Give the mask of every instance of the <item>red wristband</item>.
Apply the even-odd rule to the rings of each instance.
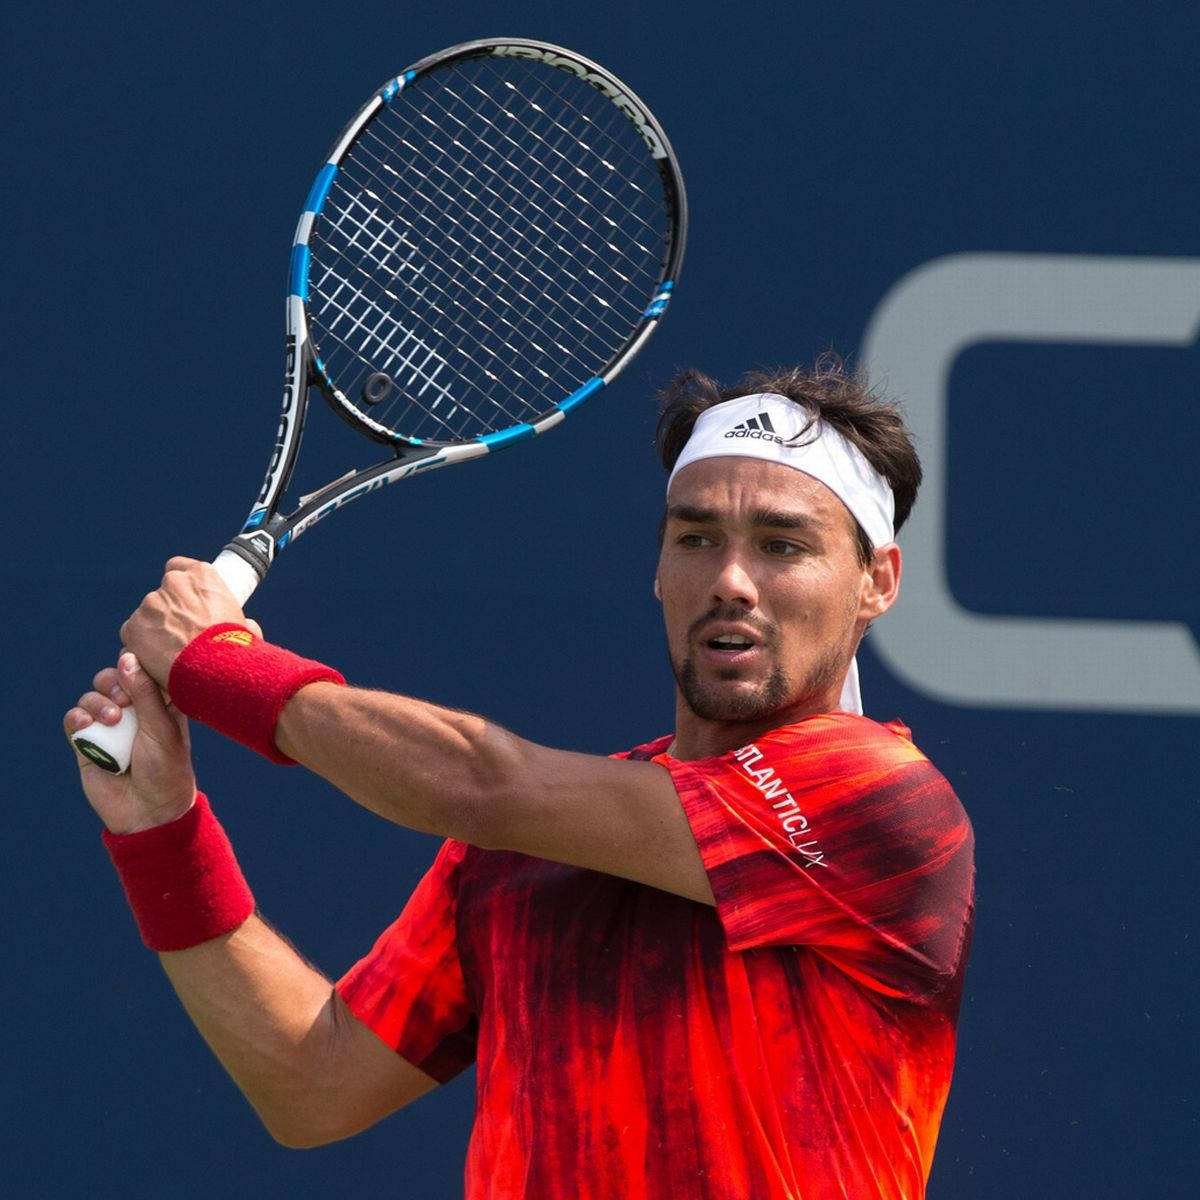
[[[334,669],[261,640],[241,625],[223,622],[204,630],[179,654],[170,672],[167,690],[177,709],[280,764],[294,764],[294,760],[281,753],[275,745],[275,727],[281,712],[294,693],[309,683],[327,681],[345,685],[345,678]]]
[[[102,838],[117,870],[145,944],[154,951],[184,950],[229,932],[244,923],[255,909],[254,900],[223,829],[213,814],[203,793],[198,792],[191,808],[175,821],[134,833],[117,835],[105,829]]]

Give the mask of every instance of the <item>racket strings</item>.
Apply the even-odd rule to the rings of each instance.
[[[448,311],[452,306],[465,307],[442,289],[434,296],[427,295],[428,289],[412,278],[400,287],[407,292],[404,301],[393,289],[396,278],[408,264],[407,259],[391,268],[385,258],[373,260],[377,266],[374,275],[365,275],[365,282],[377,281],[386,271],[391,276],[378,286],[386,300],[378,296],[365,300],[363,282],[352,282],[346,275],[362,268],[359,260],[339,251],[338,256],[348,271],[340,275],[334,264],[326,264],[317,285],[323,296],[320,311],[325,316],[331,313],[324,330],[353,355],[367,354],[375,342],[374,364],[395,377],[398,357],[400,368],[413,368],[420,374],[427,364],[414,362],[413,357],[399,358],[410,342],[415,349],[425,344],[404,322],[391,316],[384,304],[389,300],[395,305],[424,300],[437,316],[465,335],[461,325],[462,314]],[[350,247],[370,257],[372,247],[358,244],[359,232],[369,238],[372,219],[382,228],[387,228],[386,221],[356,198],[351,198],[346,208],[338,210],[336,203],[330,207],[339,215],[334,227],[343,232],[348,222],[357,229],[349,238]],[[438,397],[450,399],[449,393],[435,375],[421,383],[417,395],[423,395],[430,382],[437,383]],[[457,434],[456,428],[432,414],[449,434]],[[369,330],[364,323],[367,313],[375,319],[376,325]],[[353,213],[354,205],[364,209],[361,218]],[[444,354],[438,357],[438,370],[445,366]],[[400,345],[392,346],[390,339],[400,335]],[[367,335],[355,344],[352,339],[361,332]],[[327,291],[331,279],[338,286],[332,291]],[[515,420],[513,412],[505,412],[510,421]],[[390,329],[386,335],[379,332],[385,325]],[[386,416],[385,412],[373,415],[377,420]],[[461,349],[462,337],[453,346]],[[464,404],[464,410],[474,415],[469,406]]]
[[[478,286],[481,281],[478,268],[487,267],[489,259],[494,259],[493,276],[499,279],[510,273],[531,286],[539,285],[534,276],[541,276],[542,294],[550,305],[567,309],[567,304],[545,289],[561,287],[563,277],[560,271],[556,277],[548,268],[553,259],[547,251],[535,256],[538,247],[521,247],[522,253],[515,258],[502,255],[498,249],[507,243],[506,235],[521,239],[523,232],[518,222],[510,221],[507,228],[501,229],[487,219],[495,206],[483,206],[476,212],[466,208],[451,195],[444,203],[441,197],[447,194],[445,188],[437,195],[430,196],[418,187],[414,187],[412,196],[426,199],[425,208],[416,210],[417,216],[427,221],[430,233],[437,233],[440,216],[447,206],[462,209],[462,214],[455,231],[473,242],[473,246],[462,245],[455,233],[445,232],[446,239],[463,251],[458,277],[449,278],[446,285],[448,293],[456,284],[465,291],[467,284]],[[515,192],[511,198],[501,196],[484,181],[484,190],[494,193],[496,205],[505,202],[516,213],[521,195]],[[538,211],[536,201],[529,199],[530,207]],[[536,227],[536,222],[531,218],[525,224]]]
[[[487,216],[497,210],[492,206],[484,207],[474,229],[461,222],[458,231],[473,239],[476,255],[466,254],[463,269],[467,282],[478,287],[480,275],[468,265],[486,266],[488,257],[495,256],[497,274],[509,274],[522,282],[516,287],[516,298],[527,302],[529,313],[538,312],[534,301],[541,298],[541,318],[534,321],[535,328],[562,353],[573,356],[577,350],[570,344],[564,344],[563,339],[571,335],[570,322],[574,321],[584,334],[588,330],[576,315],[584,298],[562,287],[564,277],[561,271],[552,274],[554,254],[540,244],[522,248],[523,252],[516,260],[496,254],[495,247],[511,244],[510,233],[518,239],[523,235],[522,226],[530,227],[545,235],[541,241],[572,257],[581,276],[592,267],[567,251],[563,242],[547,227],[554,220],[533,197],[524,197],[516,190],[511,198],[500,195],[489,185],[481,172],[475,171],[470,176],[495,196],[497,203],[508,200],[513,213],[528,218],[523,222],[513,221],[503,230],[488,222]],[[614,337],[623,331],[605,320],[601,309],[597,319]],[[437,196],[429,200],[427,209],[438,212],[443,208]],[[541,356],[547,350],[533,340],[531,348]],[[502,314],[494,314],[502,325],[513,327]],[[458,241],[453,234],[446,233],[447,238],[457,246]],[[520,200],[526,200],[528,210],[521,212]],[[561,310],[562,321],[555,320],[556,310]],[[515,348],[509,344],[506,348],[511,353]]]
[[[548,183],[535,194],[526,194],[521,197],[532,211],[547,224],[541,226],[528,212],[519,215],[528,217],[530,226],[542,239],[530,248],[543,254],[548,262],[555,260],[554,250],[564,253],[571,259],[577,278],[591,271],[595,262],[602,261],[608,270],[628,283],[632,273],[644,263],[646,255],[653,253],[648,247],[635,241],[636,248],[640,253],[637,259],[595,227],[595,218],[599,217],[616,227],[607,211],[613,203],[619,203],[614,193],[597,184],[610,203],[602,209],[593,205],[589,221],[582,214],[572,211],[569,201],[575,196],[574,185],[559,172],[569,161],[559,148],[566,139],[577,137],[578,133],[548,118],[550,127],[558,133],[558,145],[548,131],[540,131],[532,121],[530,127],[542,140],[543,145],[560,160],[558,169],[552,166],[546,170],[555,187]],[[565,239],[554,243],[554,228],[568,235],[575,231],[579,237],[578,247],[591,257],[584,259]],[[576,231],[568,228],[571,217],[579,227]],[[638,214],[633,214],[649,229],[649,224]],[[632,214],[633,210],[626,204],[625,211]],[[576,166],[575,170],[584,175],[583,169]],[[598,240],[603,242],[602,247],[594,244]],[[623,260],[627,275],[621,270]],[[491,153],[500,154],[498,147]],[[539,205],[538,198],[546,202]]]
[[[498,350],[471,335],[470,329],[462,323],[463,317],[469,310],[467,302],[449,293],[449,288],[444,285],[434,297],[428,296],[424,287],[411,281],[408,285],[408,300],[410,305],[415,297],[428,303],[437,315],[446,319],[459,336],[451,339],[453,348],[466,351],[466,342],[472,342],[476,353],[482,351],[490,357],[496,357]],[[329,324],[328,330],[344,347],[361,353],[366,351],[369,338],[352,347],[349,340],[362,324],[361,318],[356,319],[351,311],[339,304],[340,290],[343,285],[356,297],[359,292],[330,268],[325,276],[338,278],[339,289],[328,298],[322,311],[332,308],[338,313]],[[506,326],[517,332],[506,316],[477,294],[473,298],[474,305],[487,309],[492,319],[489,326],[495,337],[500,337],[502,328]],[[502,342],[502,346],[513,357],[522,359],[530,369],[537,370],[537,362],[522,350],[520,343]],[[523,416],[490,395],[490,388],[488,394],[508,424],[513,424]],[[430,416],[441,423],[445,431],[457,436],[457,429],[443,420],[439,414],[431,411]],[[384,314],[384,318],[398,331],[410,333],[405,327]],[[343,315],[351,322],[348,329],[341,332],[337,326]],[[385,338],[375,337],[380,353],[389,348]],[[384,294],[398,303],[401,298],[385,286]],[[376,420],[386,420],[390,410],[386,408],[381,412],[373,415]],[[484,371],[489,380],[497,381],[498,377],[485,366]],[[389,360],[377,363],[380,367],[392,371]],[[462,407],[471,415],[479,415],[465,402]],[[462,291],[467,292],[466,284],[479,278],[472,277],[462,283]],[[417,395],[422,395],[425,389],[423,384]],[[446,311],[457,307],[458,313]],[[406,361],[401,365],[410,366],[411,362]],[[531,343],[535,351],[541,348]]]
[[[478,60],[419,80],[367,126],[342,165],[313,235],[309,309],[315,346],[336,386],[364,415],[406,437],[464,439],[542,414],[602,368],[630,337],[655,289],[669,246],[669,211],[659,174],[633,124],[588,83],[543,64]],[[359,401],[356,391],[375,371],[387,371],[399,393],[376,408]]]
[[[578,123],[570,127],[557,120],[546,110],[531,100],[530,104],[559,135],[558,145],[545,133],[539,131],[532,120],[526,124],[526,129],[540,139],[545,147],[559,160],[559,168],[565,174],[576,173],[590,180],[609,201],[610,205],[622,207],[626,214],[643,224],[649,233],[655,232],[654,225],[621,199],[617,193],[609,191],[561,149],[563,144],[577,145],[596,158],[598,163],[614,173],[618,170],[581,139]],[[567,98],[559,93],[552,93],[556,99],[595,129],[598,134],[603,134],[587,116],[569,102]],[[569,181],[552,170],[548,173],[559,184],[563,191],[573,194]],[[508,134],[491,124],[497,134],[514,148],[520,149],[518,143]],[[587,232],[592,232],[580,214],[574,215]],[[615,245],[613,250],[629,259],[631,263],[636,261]],[[642,253],[651,253],[649,246],[635,243]],[[482,97],[487,94],[476,85],[472,86]],[[564,212],[570,212],[568,205],[562,204]],[[545,195],[554,195],[547,188]],[[625,158],[629,160],[629,154],[622,152]],[[608,210],[596,210],[606,215]],[[616,143],[609,139],[610,143],[616,147]]]
[[[333,265],[325,263],[323,275],[316,285],[322,292],[321,315],[334,314],[324,325],[324,331],[355,360],[360,360],[375,347],[370,360],[376,368],[416,388],[415,397],[421,401],[432,387],[435,396],[425,404],[427,414],[449,434],[456,435],[456,427],[435,412],[442,400],[447,402],[447,415],[459,408],[475,419],[480,419],[464,399],[456,405],[450,388],[439,377],[444,370],[450,371],[443,348],[441,353],[429,346],[408,325],[394,318],[386,307],[377,300],[365,302],[362,287],[337,271]],[[432,302],[435,313],[451,322],[457,319]],[[343,255],[343,259],[352,272],[356,268],[356,260]],[[401,303],[400,298],[385,287],[384,292],[395,304]],[[385,411],[371,416],[382,424],[387,415]],[[339,228],[350,213],[347,208],[339,218]],[[411,305],[413,287],[409,285],[408,300]],[[364,232],[367,223],[354,221]],[[337,284],[333,291],[327,290],[331,280]],[[373,319],[376,323],[368,328],[367,319]],[[355,334],[364,335],[353,345]],[[346,328],[338,328],[344,317]]]
[[[661,204],[661,189],[655,188],[653,193],[638,186],[636,176],[645,174],[645,159],[635,160],[629,150],[592,123],[587,115],[574,108],[568,96],[550,88],[554,99],[578,114],[580,120],[589,122],[590,127],[607,142],[606,148],[596,149],[581,139],[577,128],[568,126],[546,114],[549,124],[559,132],[559,143],[546,137],[546,146],[559,157],[563,169],[587,178],[609,202],[604,208],[593,205],[593,216],[599,216],[613,229],[624,228],[638,254],[636,258],[617,245],[608,242],[608,247],[632,265],[641,265],[644,255],[654,254],[655,250],[645,242],[661,244],[662,223],[652,219],[624,200],[621,194],[606,188],[597,172],[587,172],[560,149],[561,145],[576,142],[594,157],[594,165],[604,168],[611,178],[620,178],[625,188],[642,200],[653,194],[653,200]],[[621,210],[620,216],[631,219],[625,227],[611,215],[614,208]],[[613,152],[623,165],[613,163],[604,157],[606,151]],[[646,242],[639,241],[634,232],[640,226]],[[564,180],[563,185],[569,191],[570,185]]]
[[[487,293],[488,281],[481,279],[477,270],[468,272],[464,279],[446,281],[440,290],[443,299],[447,299],[461,310],[465,310],[467,306],[461,299],[451,294],[451,285],[456,283],[460,292],[472,299],[475,305],[485,307],[491,317],[490,328],[498,333],[501,328],[512,324],[502,313],[498,311],[483,298]],[[359,245],[357,232],[352,235],[350,240],[355,249],[365,253],[374,260],[377,266],[377,274],[382,270],[389,269],[386,259],[375,259],[373,253],[374,245]],[[373,217],[383,228],[386,224],[376,211],[367,208],[359,202],[364,212],[364,218],[354,222],[363,227],[362,232],[369,236],[369,223]],[[417,295],[428,300],[437,313],[452,320],[458,320],[462,314],[448,313],[433,300],[428,297],[426,288],[417,287]],[[453,234],[443,234],[451,244],[464,251],[464,258],[468,263],[475,260],[477,256],[470,253],[470,248],[463,246]],[[333,306],[339,309],[339,314],[331,323],[332,331],[337,335],[337,321],[342,316],[351,316],[345,308],[339,308],[336,301],[340,298],[336,295],[331,298]],[[337,224],[338,228],[342,227],[347,217],[352,217],[353,200],[350,205],[340,212]],[[505,342],[502,348],[510,354],[522,355],[519,343]],[[504,416],[511,425],[516,417],[511,408],[497,402]],[[400,300],[385,282],[382,289],[384,294],[394,301]],[[475,234],[476,250],[486,250],[486,240]],[[445,207],[438,204],[436,198],[429,198],[427,207],[440,211]],[[393,280],[406,263],[401,263],[389,270]],[[509,269],[519,278],[528,278],[521,270],[510,266]],[[467,335],[466,329],[455,345],[462,347]],[[547,284],[553,283],[552,278],[545,271],[541,270]],[[474,339],[476,346],[481,349],[488,348],[478,339]],[[338,339],[345,345],[349,345],[348,337],[342,336]],[[486,372],[489,378],[495,380],[495,375],[490,370]],[[357,323],[351,319],[351,333]],[[536,368],[536,362],[528,361],[529,366]],[[342,276],[338,281],[342,286],[346,282]],[[365,349],[365,344],[360,344],[357,348],[361,351]],[[566,350],[559,341],[557,347],[561,350]],[[533,287],[534,281],[529,279],[529,285]],[[540,327],[544,330],[545,326],[544,321]],[[375,414],[377,419],[384,414]],[[559,334],[564,331],[560,325]],[[374,241],[379,242],[381,238],[377,237]],[[507,265],[501,260],[501,266]],[[358,289],[350,289],[356,293]],[[580,328],[586,330],[585,325]]]
[[[591,267],[569,251],[569,242],[554,237],[552,230],[541,227],[519,207],[522,201],[544,218],[547,224],[558,224],[563,233],[569,232],[537,203],[535,197],[524,194],[513,184],[507,185],[512,195],[503,195],[491,186],[481,172],[468,173],[471,179],[481,181],[483,188],[492,194],[496,206],[481,207],[477,222],[484,229],[484,237],[462,223],[476,217],[476,213],[466,206],[458,194],[460,189],[456,180],[449,174],[438,194],[430,199],[425,209],[441,216],[447,208],[460,214],[460,231],[474,238],[477,250],[486,257],[495,253],[495,246],[507,243],[494,226],[487,226],[486,217],[491,212],[501,211],[497,206],[506,205],[523,221],[512,220],[504,233],[521,237],[525,228],[536,230],[548,248],[543,251],[541,245],[530,246],[524,250],[524,260],[535,273],[542,275],[546,286],[552,288],[561,287],[562,271],[553,274],[534,259],[534,254],[540,251],[545,265],[554,262],[552,248],[570,256],[575,262],[577,273],[581,275]],[[556,300],[553,291],[543,293],[548,301],[569,312],[579,305],[577,300]],[[498,270],[513,269],[510,259],[497,256]],[[440,169],[438,164],[425,156],[430,168],[430,174]],[[487,154],[479,160],[484,166],[489,165]],[[519,278],[526,277],[518,268],[514,268]],[[620,249],[610,242],[608,248],[615,251]],[[478,278],[472,273],[471,282],[478,283]],[[610,325],[610,332],[617,333],[619,329]],[[416,187],[415,194],[426,195]],[[491,153],[500,153],[494,148],[488,148]],[[415,147],[410,147],[416,154],[421,152]],[[454,241],[453,235],[447,234],[449,240]]]
[[[538,117],[519,116],[508,109],[503,110],[506,116],[521,121],[522,130],[534,136],[540,144],[559,160],[559,169],[565,174],[575,171],[586,176],[576,161],[572,161],[537,124],[539,117],[560,134],[560,139],[580,146],[589,154],[596,154],[580,137],[581,129],[578,121],[573,128],[555,120],[548,110],[537,102],[538,94],[527,97],[520,96],[511,81],[504,83]],[[465,117],[460,116],[452,109],[455,102],[465,103],[465,97],[450,91],[448,103],[442,103],[441,95],[430,96],[431,106],[438,106],[441,119],[456,123],[462,132],[471,136],[471,119],[485,122],[490,140],[483,144],[483,154],[478,160],[481,165],[487,165],[489,156],[499,155],[503,161],[504,152],[509,149],[521,155],[529,149],[493,120],[489,120],[480,103],[468,109]],[[563,216],[574,219],[580,228],[572,229],[564,222],[548,214],[559,226],[561,232],[585,237],[592,231],[581,213],[573,212],[568,204],[559,202]],[[581,122],[587,122],[630,162],[635,161],[614,139],[607,135],[576,107],[570,106]],[[569,181],[547,165],[546,174],[573,198],[577,194]],[[548,79],[538,80],[537,93],[547,92],[561,106],[569,106],[569,100],[548,87]],[[484,104],[493,98],[474,81],[468,81],[468,87]],[[654,225],[625,204],[625,211],[643,224],[648,233],[654,233]],[[516,185],[524,179],[507,184],[518,197],[529,194]],[[539,193],[554,198],[554,191],[544,184]],[[622,203],[616,193],[605,192],[612,203]],[[615,166],[595,155],[608,169],[615,170]],[[639,245],[639,251],[650,253],[648,246]],[[630,187],[637,187],[631,176],[626,182]],[[495,178],[502,178],[500,172],[494,172]],[[623,253],[617,246],[613,250]]]
[[[525,259],[537,270],[541,270],[541,273],[545,275],[547,283],[553,283],[553,279],[548,272],[538,266],[534,261],[531,251],[527,249],[524,252]],[[484,179],[484,188],[491,193],[497,202],[503,202],[506,198],[499,193]],[[563,239],[555,237],[554,242],[554,247],[560,251],[564,248],[564,243]],[[576,257],[577,268],[580,272],[591,269],[586,264],[582,263]],[[471,283],[477,285],[480,281],[477,272],[471,271]],[[481,178],[480,172],[467,172],[468,176],[477,180]],[[493,242],[498,241],[496,231],[493,229],[489,231]],[[542,206],[538,205],[534,201],[534,208],[546,215],[546,211]],[[564,227],[562,221],[554,221],[561,231]],[[492,210],[491,205],[484,209],[485,216],[487,212]],[[555,174],[555,176],[561,183],[565,183],[559,175]],[[451,178],[447,182],[452,186],[456,181]],[[518,278],[524,278],[523,273],[517,271]],[[498,177],[498,172],[492,169],[491,174]],[[537,221],[529,222],[537,229]],[[611,250],[617,248],[611,244],[607,247]],[[477,243],[482,240],[476,234],[476,239]],[[539,229],[538,232],[555,232]],[[552,256],[547,252],[547,261]],[[551,142],[550,144],[553,149],[557,149]],[[512,139],[508,139],[511,144],[513,144]],[[519,196],[520,192],[514,193]],[[463,124],[459,121],[461,128]],[[548,140],[543,137],[544,142]],[[482,161],[486,162],[486,157]],[[549,219],[554,220],[551,216]],[[536,100],[532,102],[536,104]],[[504,266],[508,266],[505,262]],[[452,242],[455,239],[451,238]],[[565,130],[563,132],[570,132]]]

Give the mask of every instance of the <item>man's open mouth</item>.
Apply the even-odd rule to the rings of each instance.
[[[751,647],[755,644],[752,639],[745,635],[737,633],[725,633],[709,639],[706,644],[711,648],[718,650],[737,651]]]

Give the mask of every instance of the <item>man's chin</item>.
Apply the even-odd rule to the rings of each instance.
[[[701,683],[693,678],[688,678],[679,679],[681,694],[688,707],[695,716],[705,720],[725,722],[743,722],[767,719],[786,706],[787,692],[782,680],[771,679],[763,683],[753,684],[731,680],[719,680],[712,683]]]

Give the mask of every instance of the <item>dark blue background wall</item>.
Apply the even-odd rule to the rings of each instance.
[[[282,373],[283,279],[295,215],[327,143],[372,88],[433,49],[483,35],[514,34],[562,42],[609,66],[652,105],[684,162],[694,223],[680,290],[664,327],[604,401],[540,445],[425,479],[349,511],[282,560],[252,610],[276,639],[336,663],[352,678],[479,710],[547,743],[604,753],[670,728],[672,698],[650,586],[661,481],[650,452],[652,390],[683,363],[732,379],[748,367],[804,360],[829,347],[865,357],[907,400],[935,478],[909,544],[909,608],[872,633],[863,668],[869,714],[905,718],[968,804],[978,835],[979,917],[955,1078],[930,1192],[938,1198],[1192,1196],[1197,1170],[1195,861],[1197,695],[1196,315],[1200,311],[1195,6],[1074,3],[639,6],[620,0],[575,13],[553,4],[150,4],[13,11],[5,19],[4,437],[7,789],[2,896],[7,1043],[0,1165],[10,1195],[119,1196],[456,1195],[472,1098],[467,1077],[354,1142],[301,1155],[274,1147],[205,1051],[134,932],[58,731],[60,715],[116,647],[115,628],[174,551],[210,557],[241,521],[265,461]],[[432,840],[381,824],[302,772],[278,770],[198,730],[197,767],[234,840],[264,911],[323,969],[339,973],[397,911],[435,849]],[[1090,652],[1073,642],[1081,621],[1108,621]],[[1176,636],[1151,670],[1149,641]]]

